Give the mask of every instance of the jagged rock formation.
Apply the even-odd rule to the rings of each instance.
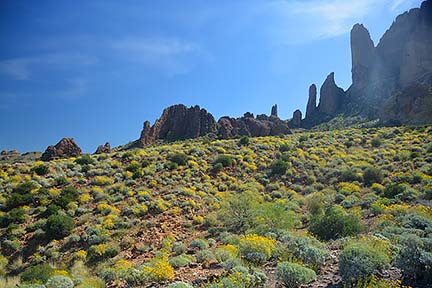
[[[292,128],[300,128],[302,123],[301,124],[302,118],[302,114],[300,110],[298,109],[293,112],[293,116],[290,122],[289,123],[289,127]]]
[[[316,112],[317,106],[316,108],[316,103],[317,89],[315,84],[312,84],[309,88],[309,95],[306,110],[306,117],[312,117]]]
[[[261,136],[279,135],[291,133],[287,122],[280,119],[276,116],[259,115],[255,118],[252,113],[246,112],[242,118],[221,117],[217,123],[211,114],[197,106],[189,108],[183,105],[175,105],[165,109],[161,116],[152,127],[149,121],[144,122],[144,126],[140,138],[129,147],[142,147],[154,143],[158,140],[169,142],[179,140],[195,138],[210,134],[223,139],[233,138],[239,136],[248,136],[252,137]],[[277,105],[272,106],[272,113],[277,115]]]
[[[432,85],[432,0],[428,0],[423,2],[420,8],[416,8],[399,15],[391,26],[385,33],[376,47],[373,42],[367,29],[361,24],[354,25],[351,34],[352,72],[352,84],[346,92],[335,85],[333,72],[329,75],[321,88],[319,106],[315,109],[316,101],[316,87],[310,87],[309,96],[306,112],[306,117],[302,122],[302,127],[309,127],[326,121],[339,114],[351,115],[358,114],[373,119],[379,118],[385,123],[416,124],[432,123],[431,119],[432,109],[431,91]]]
[[[271,111],[271,116],[278,117],[278,111],[277,104],[276,104],[272,106]]]
[[[63,138],[54,146],[48,146],[44,153],[42,154],[40,159],[43,161],[50,161],[52,160],[65,158],[76,157],[82,154],[82,152],[80,148],[75,142],[73,138]]]
[[[343,104],[345,95],[344,90],[337,86],[334,79],[334,71],[327,76],[327,77],[320,90],[320,102],[318,106],[318,111],[323,114],[330,115],[336,115],[340,111]]]
[[[277,117],[273,116],[259,115],[255,118],[252,113],[245,113],[244,116],[239,118],[223,117],[218,121],[218,137],[225,139],[232,138],[240,135],[243,136],[257,137],[258,136],[272,136],[277,135],[290,134],[291,132],[286,121],[283,121]]]
[[[111,152],[111,147],[109,142],[107,142],[103,145],[99,145],[97,149],[94,154],[98,154],[109,153]]]
[[[200,137],[212,133],[216,133],[217,129],[217,125],[213,116],[204,109],[202,109],[198,106],[188,108],[184,105],[180,104],[166,108],[159,119],[151,127],[148,121],[145,122],[139,141],[139,146],[141,147],[155,142],[160,139],[170,142],[174,141]]]

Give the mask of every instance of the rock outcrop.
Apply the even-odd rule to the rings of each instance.
[[[73,138],[63,138],[54,146],[48,146],[44,153],[42,154],[40,159],[43,161],[50,161],[52,160],[65,158],[76,157],[82,154],[82,152],[80,148],[75,142]]]
[[[289,123],[289,127],[292,128],[300,128],[302,125],[302,114],[300,110],[298,109],[293,112],[293,116],[290,122]]]
[[[233,118],[225,116],[219,119],[218,124],[219,129],[217,134],[221,138],[225,139],[232,138],[238,136],[248,136],[252,137],[263,136],[273,136],[277,135],[290,134],[291,132],[286,121],[284,121],[274,116],[259,115],[255,118],[252,113],[245,113],[243,117],[237,118]]]
[[[272,106],[271,111],[271,116],[278,117],[278,111],[277,104],[276,104]]]
[[[180,104],[166,108],[159,119],[151,127],[148,121],[145,122],[139,141],[141,147],[155,142],[160,139],[170,142],[174,141],[200,137],[208,134],[217,132],[217,124],[213,116],[204,109],[202,109],[198,106],[188,108],[184,105]]]
[[[103,145],[99,145],[97,149],[94,154],[98,154],[109,153],[111,152],[111,147],[109,142],[107,142]]]
[[[306,117],[311,117],[316,113],[316,109],[317,109],[316,105],[317,89],[315,84],[312,84],[309,88],[309,95],[306,110]]]
[[[318,106],[318,111],[323,114],[330,115],[335,115],[340,112],[345,99],[345,94],[344,90],[337,86],[334,79],[334,74],[332,71],[327,77],[320,90],[320,102]]]

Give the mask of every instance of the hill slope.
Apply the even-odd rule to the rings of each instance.
[[[282,136],[209,141],[192,140],[128,151],[45,162],[0,163],[0,239],[1,245],[0,274],[8,277],[0,281],[0,286],[11,287],[17,281],[46,283],[48,287],[73,280],[76,287],[145,287],[153,285],[164,287],[190,287],[170,282],[181,281],[200,287],[273,287],[284,283],[290,287],[309,282],[308,287],[323,287],[343,281],[355,283],[366,277],[375,285],[391,286],[394,280],[402,280],[416,287],[430,283],[432,220],[432,126],[413,128],[350,129],[324,132],[308,132]]]

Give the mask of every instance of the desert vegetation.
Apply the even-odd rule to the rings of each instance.
[[[126,151],[114,151],[110,154],[90,155],[43,163],[39,161],[0,163],[0,269],[0,287],[141,287],[153,284],[162,287],[262,287],[275,284],[279,287],[315,286],[342,283],[347,287],[420,287],[432,281],[432,126],[421,127],[361,128],[296,133],[279,137],[265,137],[224,140],[196,139]]]

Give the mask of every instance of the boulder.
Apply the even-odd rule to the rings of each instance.
[[[75,142],[73,138],[63,138],[54,146],[48,146],[44,153],[42,154],[40,159],[43,161],[49,161],[57,159],[67,158],[81,156],[82,152],[80,148]]]

